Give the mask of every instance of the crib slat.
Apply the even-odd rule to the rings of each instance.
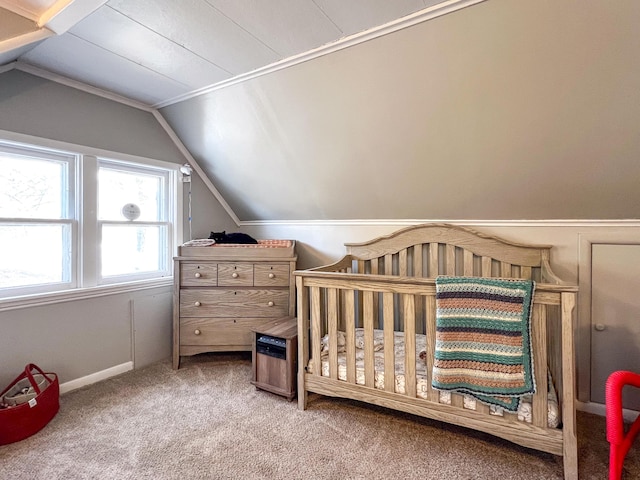
[[[370,273],[375,275],[379,273],[379,263],[378,258],[375,258],[370,261],[370,268],[371,272]]]
[[[354,300],[355,290],[344,290],[344,302],[345,324],[346,350],[346,358],[347,362],[346,369],[346,380],[350,383],[355,383],[356,379],[356,359],[355,336],[355,321]]]
[[[393,256],[390,254],[388,254],[384,256],[384,274],[387,275],[391,275],[393,272]]]
[[[363,327],[363,301],[362,292],[358,290],[354,290],[355,313],[354,311],[356,327]]]
[[[399,251],[398,260],[398,274],[402,276],[407,276],[409,271],[408,258],[407,249],[403,249]]]
[[[341,331],[345,331],[345,321],[346,315],[344,299],[344,295],[345,291],[340,288],[337,292],[337,303],[336,303],[338,311],[338,317],[337,328]]]
[[[327,288],[327,316],[329,340],[329,370],[330,378],[334,379],[338,379],[338,363],[337,359],[338,353],[337,337],[338,305],[337,288]]]
[[[322,336],[321,327],[321,296],[319,287],[310,287],[311,307],[310,305],[311,321],[311,350],[314,368],[312,373],[315,375],[322,375],[321,354],[321,340]]]
[[[409,271],[408,266],[408,258],[407,249],[401,249],[398,254],[398,275],[403,276],[407,276]],[[404,305],[402,301],[397,296],[398,300],[397,304],[398,310],[398,319],[402,319],[404,315]]]
[[[407,294],[403,294],[404,314],[405,360],[404,373],[405,371],[405,394],[411,397],[416,397],[416,338],[415,309],[415,296]]]
[[[373,331],[374,327],[374,293],[371,291],[363,291],[363,312],[364,342],[364,359],[365,381],[365,386],[370,387],[374,387],[375,374],[374,369]]]
[[[420,278],[423,277],[423,252],[422,245],[417,245],[413,247],[413,276]],[[425,312],[424,307],[424,303],[421,297],[416,298],[415,313],[416,319],[419,319],[421,322],[424,321]],[[419,331],[424,332],[424,328],[420,328]]]
[[[473,254],[472,252],[465,249],[463,252],[463,276],[474,276]]]
[[[560,320],[560,312],[557,307],[553,307],[553,312],[547,311],[547,339],[548,365],[550,373],[554,381],[558,398],[562,398],[562,324]]]
[[[447,275],[455,275],[456,273],[455,269],[456,265],[455,258],[455,246],[450,244],[445,244],[445,255],[446,261],[445,270]]]
[[[423,254],[422,245],[417,245],[413,247],[413,276],[418,278],[423,277]]]
[[[532,421],[533,425],[541,427],[546,427],[548,422],[547,417],[548,386],[547,377],[547,359],[546,338],[547,334],[546,329],[546,305],[534,304],[532,314],[532,340],[534,360],[534,370],[536,382],[536,389],[537,393],[533,396],[532,415]]]
[[[372,305],[373,307],[373,314],[372,316],[375,320],[374,324],[374,328],[378,328],[379,318],[379,311],[378,307],[379,303],[379,294],[376,292],[374,292]],[[374,275],[379,274],[379,258],[375,258],[370,261],[371,267],[371,274]]]
[[[310,320],[308,312],[310,312],[309,305],[309,289],[303,285],[303,277],[296,277],[297,301],[298,325],[298,337],[299,345],[309,346],[309,340]],[[304,385],[304,375],[308,371],[306,367],[309,363],[310,356],[308,348],[298,348],[298,365],[302,366],[298,368],[297,385]],[[298,388],[297,396],[298,398],[298,408],[305,411],[307,402],[307,391],[303,388]]]
[[[510,263],[504,262],[500,262],[501,272],[500,276],[504,278],[511,278],[512,276],[512,264]]]
[[[520,269],[520,278],[528,279],[532,279],[532,268],[528,266],[521,266]]]
[[[394,320],[393,297],[393,293],[383,292],[383,303],[384,353],[384,389],[392,393],[395,389],[395,369],[394,334]]]
[[[463,408],[464,402],[464,398],[462,394],[452,393],[451,394],[451,405],[456,407]]]
[[[490,407],[482,402],[476,401],[476,410],[478,413],[485,414],[489,414],[490,412]]]
[[[438,276],[439,272],[439,243],[429,243],[429,272],[428,274],[429,278],[434,278]]]
[[[491,277],[492,275],[492,259],[491,257],[483,256],[481,259],[481,266],[482,272],[481,270],[480,276],[485,277]]]
[[[435,352],[436,323],[435,314],[435,295],[429,295],[425,297],[426,307],[426,361],[426,370],[428,378],[429,378],[427,396],[429,400],[437,402],[439,398],[439,392],[432,388],[431,384]]]

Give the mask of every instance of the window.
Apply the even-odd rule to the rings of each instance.
[[[0,288],[6,296],[67,289],[75,285],[73,247],[76,242],[74,231],[75,217],[75,185],[74,176],[76,156],[65,152],[47,151],[25,146],[11,145],[0,142]]]
[[[169,202],[170,194],[169,190],[170,176],[168,170],[156,169],[100,159],[98,163],[98,219],[101,250],[100,255],[100,279],[102,283],[121,280],[122,278],[135,279],[170,275],[171,244],[169,240],[171,229]]]
[[[9,142],[0,141],[0,298],[167,277],[171,275],[171,260],[176,242],[174,228],[176,212],[177,165],[159,162],[112,159]]]

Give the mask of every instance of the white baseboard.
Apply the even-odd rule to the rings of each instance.
[[[606,405],[592,402],[583,402],[577,401],[577,408],[578,410],[602,416],[606,416]],[[632,410],[627,409],[623,409],[623,417],[626,422],[633,422],[638,417],[640,413]]]
[[[133,362],[130,361],[83,377],[66,382],[60,385],[60,393],[63,394],[68,392],[97,382],[120,374],[128,371],[133,370]]]

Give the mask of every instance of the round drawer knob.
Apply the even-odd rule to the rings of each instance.
[[[198,329],[197,328],[194,332],[195,335],[200,335],[201,333],[202,332]]]
[[[273,301],[269,301],[267,305],[270,307],[274,306],[274,302]]]
[[[238,276],[239,276],[237,272],[235,272],[232,274],[232,278],[238,278]]]
[[[193,304],[197,307],[200,307],[201,306],[201,302],[199,301],[197,301]]]
[[[275,278],[275,274],[273,273],[269,273],[268,277],[271,279]]]
[[[201,273],[197,272],[196,274],[195,272],[195,278],[199,278],[201,277]]]
[[[598,331],[604,331],[606,328],[607,327],[603,324],[599,323],[595,325],[595,330]]]

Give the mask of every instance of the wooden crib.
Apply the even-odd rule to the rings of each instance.
[[[454,424],[495,435],[521,445],[563,457],[565,479],[578,479],[575,401],[575,377],[573,331],[573,311],[576,304],[577,287],[565,284],[552,272],[550,265],[550,247],[522,245],[485,235],[469,229],[445,224],[424,224],[403,229],[393,234],[362,243],[346,245],[347,255],[334,264],[296,272],[299,352],[298,403],[300,409],[306,409],[308,392],[366,402]],[[534,368],[536,372],[548,371],[549,375],[536,375],[537,392],[532,396],[527,421],[519,420],[518,414],[498,411],[480,402],[469,402],[468,397],[454,393],[447,395],[432,388],[429,380],[420,379],[416,364],[431,375],[435,348],[436,324],[436,280],[437,275],[532,279],[536,282],[532,305],[531,332]],[[551,425],[550,414],[554,399],[560,415],[560,426]],[[404,361],[395,359],[399,347],[404,350]],[[423,341],[425,350],[418,352],[415,343]]]

